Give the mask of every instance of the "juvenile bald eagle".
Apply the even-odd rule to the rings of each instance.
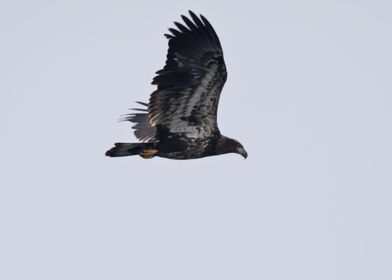
[[[157,85],[157,90],[152,93],[148,103],[136,102],[144,107],[128,115],[123,119],[134,123],[134,134],[142,143],[115,143],[114,147],[107,151],[106,155],[112,157],[139,155],[144,158],[150,158],[156,156],[172,159],[193,159],[229,153],[237,153],[246,158],[247,153],[241,144],[237,141],[222,135],[217,124],[217,111],[220,94],[227,78],[227,74],[221,45],[218,37],[209,21],[203,15],[199,17],[189,10],[190,18],[182,16],[185,25],[175,21],[177,29],[169,28],[170,34],[165,34],[169,41],[169,46],[166,63],[163,69],[156,72],[157,76],[153,80],[152,84]]]

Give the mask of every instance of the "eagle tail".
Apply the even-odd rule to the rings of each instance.
[[[119,157],[126,156],[139,155],[145,158],[154,157],[157,152],[158,151],[154,148],[156,143],[115,143],[113,147],[105,153],[106,156],[113,157]]]

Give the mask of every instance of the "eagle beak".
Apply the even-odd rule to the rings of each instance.
[[[245,149],[243,148],[238,148],[238,150],[237,150],[239,154],[243,156],[244,158],[245,159],[246,159],[248,155]]]

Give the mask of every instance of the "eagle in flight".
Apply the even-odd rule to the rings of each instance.
[[[190,18],[181,16],[185,24],[175,22],[177,29],[169,28],[170,34],[164,34],[168,39],[168,50],[166,64],[162,70],[157,71],[152,83],[158,87],[150,96],[149,103],[136,102],[143,107],[134,111],[122,119],[134,123],[134,134],[142,143],[115,143],[113,147],[106,152],[106,156],[115,157],[138,155],[144,158],[150,158],[157,156],[172,159],[193,159],[229,153],[237,153],[246,158],[247,153],[243,146],[237,141],[221,134],[217,122],[217,114],[218,104],[221,92],[227,78],[227,73],[223,55],[223,51],[218,37],[211,24],[203,15],[197,16],[189,10]]]

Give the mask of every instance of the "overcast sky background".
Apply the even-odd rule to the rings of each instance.
[[[390,1],[117,1],[80,1],[1,1],[0,6],[0,119],[1,125],[0,228],[0,279],[58,280],[81,279],[202,280],[232,279],[305,280],[392,279],[392,130],[392,5]],[[204,14],[214,26],[222,42],[229,76],[220,101],[219,122],[222,133],[242,142],[249,154],[247,161],[235,154],[188,161],[174,161],[157,158],[146,160],[136,157],[109,159],[103,154],[115,142],[135,141],[129,124],[116,122],[138,100],[146,101],[154,88],[150,83],[155,72],[164,65],[168,42],[162,35],[189,9]]]

